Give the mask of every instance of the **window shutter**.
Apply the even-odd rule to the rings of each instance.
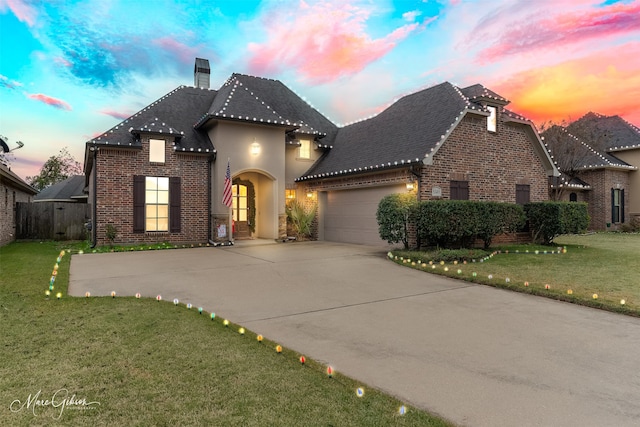
[[[522,184],[516,184],[516,204],[522,205],[526,204],[530,202],[530,185]]]
[[[625,222],[624,207],[624,189],[623,189],[621,190],[620,191],[620,222],[623,223]]]
[[[612,188],[611,191],[611,224],[613,224],[616,222],[615,207],[615,189]]]
[[[181,230],[181,177],[169,177],[169,211],[170,233],[179,233]]]
[[[143,233],[145,230],[145,176],[134,176],[133,187],[133,233]]]

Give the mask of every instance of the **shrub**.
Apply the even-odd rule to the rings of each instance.
[[[417,203],[416,196],[410,193],[399,193],[388,195],[382,198],[378,206],[376,216],[379,227],[379,234],[381,238],[389,243],[397,243],[402,242],[406,250],[408,247],[408,230],[410,218],[414,207]]]
[[[578,233],[585,232],[589,223],[589,219],[586,203],[566,202],[538,202],[525,204],[525,209],[530,228],[533,234],[534,241],[540,241],[545,244],[551,244],[554,238],[561,234]]]
[[[316,215],[317,209],[317,205],[314,204],[312,208],[307,211],[302,203],[294,199],[286,208],[287,219],[291,222],[292,226],[298,237],[309,237],[312,232],[312,225]]]

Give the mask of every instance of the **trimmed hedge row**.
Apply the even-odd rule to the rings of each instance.
[[[392,194],[383,198],[379,204],[377,214],[380,237],[390,243],[402,243],[408,249],[408,229],[415,227],[418,247],[425,243],[431,246],[448,247],[471,247],[476,239],[483,240],[485,249],[489,247],[494,237],[505,232],[514,232],[523,228],[528,219],[534,240],[550,244],[557,235],[569,233],[578,233],[586,231],[589,220],[586,203],[564,202],[550,202],[530,203],[524,206],[507,203],[471,201],[446,200],[417,202],[412,194]]]

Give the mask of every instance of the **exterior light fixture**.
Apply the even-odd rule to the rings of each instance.
[[[259,155],[261,151],[261,147],[259,143],[258,144],[254,138],[254,142],[251,144],[250,149],[251,154],[255,156]]]
[[[413,181],[406,183],[406,187],[407,191],[413,191],[415,187],[415,185]]]
[[[312,199],[313,197],[313,193],[311,192],[307,192],[307,198]]]

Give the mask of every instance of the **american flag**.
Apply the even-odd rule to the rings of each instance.
[[[224,184],[223,194],[222,198],[222,202],[225,206],[230,207],[232,206],[232,186],[230,168],[230,163],[228,159],[228,161]]]

